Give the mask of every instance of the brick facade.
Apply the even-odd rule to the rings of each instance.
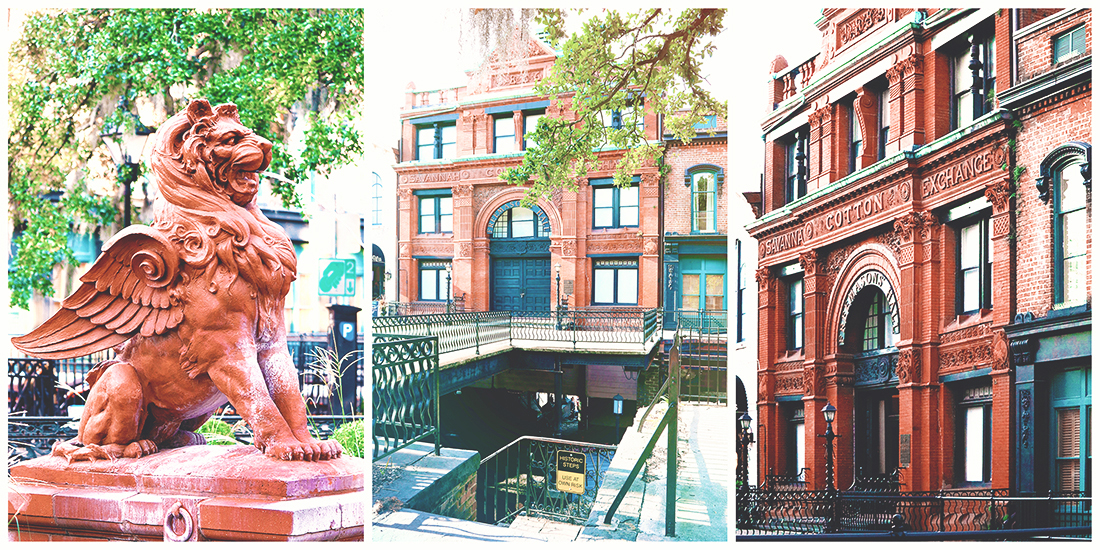
[[[759,370],[758,374],[759,474],[794,474],[805,466],[808,486],[821,489],[825,479],[825,454],[817,436],[825,431],[820,411],[828,402],[837,407],[836,481],[839,488],[847,488],[857,476],[897,473],[903,490],[936,490],[960,487],[1018,488],[1020,448],[1019,390],[1009,346],[1022,311],[1041,316],[1052,308],[1051,205],[1038,199],[1034,184],[1040,162],[1063,143],[1091,141],[1091,86],[1082,76],[1088,52],[1051,64],[1052,38],[1090,19],[1090,10],[912,10],[873,8],[824,10],[820,23],[824,50],[795,67],[777,57],[769,90],[773,109],[762,125],[766,139],[761,217],[747,228],[759,244]],[[789,166],[788,146],[796,135],[806,143],[799,150],[798,166]],[[789,197],[788,174],[799,174],[805,195]],[[1052,71],[1073,77],[1069,85],[1044,84]],[[865,147],[852,168],[848,149],[858,140]],[[804,423],[805,441],[792,441],[796,423]],[[794,446],[804,447],[805,464],[794,464]],[[857,136],[850,134],[852,116],[860,122]],[[1087,149],[1070,147],[1066,160]],[[801,288],[792,301],[789,290]]]

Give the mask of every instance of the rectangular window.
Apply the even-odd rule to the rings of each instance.
[[[1084,53],[1086,46],[1085,40],[1086,36],[1086,27],[1082,25],[1071,30],[1056,36],[1053,41],[1053,47],[1052,62],[1057,63]]]
[[[723,256],[681,256],[680,265],[682,276],[682,289],[681,308],[685,310],[695,310],[720,311],[725,309],[725,278],[727,266],[727,258]]]
[[[991,223],[989,218],[983,218],[964,226],[959,230],[957,290],[957,313],[968,313],[991,308],[992,241],[990,237],[990,227]]]
[[[862,128],[860,125],[857,113],[857,106],[858,98],[855,98],[849,106],[849,174],[856,172],[859,168],[859,159],[863,152],[863,145]]]
[[[510,116],[494,118],[494,153],[506,153],[513,152],[516,147],[515,122],[514,117]]]
[[[1054,209],[1056,214],[1054,233],[1055,245],[1055,303],[1063,307],[1083,304],[1088,301],[1086,282],[1087,239],[1086,190],[1081,173],[1081,163],[1074,163],[1056,170],[1054,175],[1056,190]]]
[[[967,125],[972,121],[989,112],[992,108],[992,98],[996,80],[996,48],[993,36],[985,37],[976,36],[972,38],[976,47],[972,45],[964,48],[952,61],[953,127],[956,129]],[[975,90],[978,95],[975,99]]]
[[[534,133],[537,130],[538,122],[543,116],[543,112],[537,112],[539,113],[524,114],[524,137],[523,146],[525,150],[538,145],[534,142],[529,140],[527,136]]]
[[[451,159],[456,157],[456,127],[454,123],[444,124],[437,123],[430,126],[421,126],[417,128],[416,138],[417,160]]]
[[[613,180],[609,178],[590,181],[593,192],[593,228],[635,227],[639,225],[639,187],[636,182],[626,187],[618,187],[613,185]]]
[[[419,299],[423,301],[444,301],[448,300],[449,284],[448,278],[449,272],[448,268],[450,264],[450,261],[426,260],[421,260],[419,266],[420,278]]]
[[[593,305],[637,305],[638,287],[638,261],[634,259],[596,259],[593,264]]]
[[[806,183],[806,177],[808,173],[809,159],[807,144],[807,132],[804,128],[790,138],[787,144],[786,157],[786,192],[787,204],[805,196],[807,190]]]
[[[803,279],[801,277],[791,280],[788,284],[788,295],[787,350],[797,350],[803,347],[804,330],[803,321],[804,298],[803,283]]]
[[[375,180],[372,186],[372,225],[376,226],[381,225],[381,214],[382,208],[381,204],[382,196],[382,185],[380,182],[380,178],[377,173],[373,174]]]
[[[886,147],[889,140],[890,130],[889,90],[889,86],[884,86],[878,95],[878,152],[877,159],[881,160],[886,157]]]
[[[1050,382],[1049,444],[1053,461],[1050,467],[1050,488],[1054,491],[1076,492],[1089,491],[1091,487],[1091,446],[1090,442],[1091,416],[1091,369],[1086,366],[1072,366],[1053,373]]]
[[[692,175],[692,233],[709,233],[717,231],[716,223],[717,217],[717,191],[716,178],[714,172],[697,172]]]
[[[792,408],[787,416],[788,422],[787,449],[790,449],[787,460],[787,469],[794,482],[805,482],[804,471],[806,467],[806,453],[805,406],[800,403],[790,404]]]
[[[957,415],[958,429],[956,450],[959,467],[960,482],[966,484],[988,484],[991,480],[992,453],[991,440],[992,385],[963,388]]]
[[[419,233],[451,233],[453,229],[452,222],[453,217],[452,204],[452,196],[424,196],[419,198]]]

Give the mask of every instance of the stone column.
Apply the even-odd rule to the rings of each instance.
[[[1045,471],[1039,472],[1039,465],[1047,456],[1037,448],[1037,412],[1040,404],[1046,405],[1041,397],[1047,395],[1047,385],[1036,377],[1034,363],[1037,340],[1026,336],[1011,341],[1010,348],[1015,369],[1016,382],[1014,399],[1016,408],[1019,412],[1017,427],[1014,433],[1018,455],[1016,459],[1015,484],[1018,491],[1024,494],[1035,492],[1037,487],[1036,476],[1047,475]],[[1017,315],[1017,323],[1030,321],[1031,313]]]
[[[889,83],[888,96],[889,105],[887,110],[890,130],[885,150],[886,157],[900,150],[900,137],[903,132],[904,125],[903,112],[902,75],[901,68],[896,65],[886,70],[886,76]]]
[[[916,145],[923,145],[925,141],[925,124],[923,64],[923,54],[913,52],[899,63],[902,79],[904,129],[900,133],[901,149],[909,149]]]
[[[823,439],[816,436],[825,432],[825,423],[820,411],[826,404],[823,351],[825,336],[824,330],[827,302],[827,294],[825,275],[815,249],[800,254],[798,260],[803,269],[804,295],[803,385],[803,404],[805,408],[806,452],[807,462],[811,467],[812,480],[808,480],[811,487],[819,490],[825,488],[826,449]],[[834,442],[834,453],[839,441]]]
[[[399,301],[408,302],[416,300],[417,294],[414,281],[417,273],[415,263],[411,255],[411,239],[416,231],[416,222],[413,205],[414,197],[410,188],[399,187],[397,191],[398,199],[398,217],[397,221],[398,239],[398,261]],[[399,181],[408,176],[398,175]]]
[[[475,229],[473,225],[474,215],[472,205],[472,197],[473,185],[460,182],[452,188],[453,226],[453,241],[454,247],[452,265],[452,298],[464,294],[467,301],[471,300],[475,291],[473,268],[473,238]],[[472,304],[466,303],[467,310],[472,310]]]
[[[785,445],[780,436],[783,432],[780,425],[783,421],[779,406],[775,399],[775,378],[774,365],[779,343],[776,338],[761,339],[758,349],[758,404],[757,408],[758,428],[758,479],[763,480],[769,473],[782,471],[784,464],[781,452]],[[756,280],[759,286],[758,309],[758,326],[759,334],[773,334],[780,326],[775,312],[777,299],[776,294],[777,282],[768,267],[762,267],[756,271]]]
[[[836,133],[833,127],[834,120],[833,111],[833,105],[827,104],[810,114],[810,150],[812,151],[810,161],[810,179],[813,183],[808,190],[821,187],[837,179],[835,152],[833,140]]]

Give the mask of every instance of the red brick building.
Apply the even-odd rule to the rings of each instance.
[[[601,167],[577,182],[577,191],[563,190],[529,208],[519,205],[526,189],[505,184],[498,175],[521,162],[525,146],[524,133],[533,130],[539,116],[572,116],[569,96],[554,100],[533,95],[532,88],[553,65],[556,54],[542,43],[531,38],[512,50],[496,52],[458,88],[428,91],[410,89],[401,115],[403,127],[398,174],[398,220],[399,292],[401,301],[446,301],[448,275],[452,297],[464,296],[467,310],[549,310],[556,294],[557,268],[560,264],[563,300],[569,307],[626,306],[660,307],[660,178],[657,166],[645,166],[638,171],[631,186],[620,188],[610,185],[618,151],[600,152]],[[612,124],[642,123],[650,140],[660,139],[657,117],[640,106],[632,112],[613,113]]]
[[[824,405],[836,406],[836,486],[844,490],[857,479],[896,476],[903,491],[982,487],[1029,491],[1088,486],[1089,337],[1090,211],[1091,15],[1089,10],[923,9],[825,9],[818,23],[824,51],[793,67],[777,56],[769,91],[772,110],[762,125],[767,148],[758,219],[747,228],[758,241],[759,326],[758,417],[759,475],[802,475],[810,488],[825,485]]]

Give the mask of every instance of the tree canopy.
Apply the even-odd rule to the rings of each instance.
[[[662,153],[660,145],[648,141],[639,123],[642,113],[640,98],[644,98],[647,110],[663,116],[665,131],[688,143],[695,134],[693,127],[708,115],[726,115],[726,104],[715,99],[706,86],[702,64],[715,50],[714,41],[722,30],[723,9],[690,9],[679,11],[649,9],[626,13],[611,10],[589,15],[580,10],[541,9],[535,21],[545,27],[545,39],[561,52],[550,74],[535,87],[536,93],[554,98],[571,97],[572,118],[542,117],[532,139],[539,145],[526,150],[522,164],[503,173],[501,178],[515,185],[530,185],[525,199],[532,202],[560,188],[576,189],[576,181],[596,165],[599,150],[625,149],[615,168],[615,181],[624,186],[643,163],[656,161]],[[571,17],[586,17],[580,31],[567,33],[567,20]]]
[[[289,182],[301,181],[314,171],[322,175],[357,158],[363,150],[356,125],[364,93],[363,10],[355,9],[74,9],[37,11],[26,16],[19,39],[12,44],[9,62],[9,214],[15,229],[15,255],[8,273],[12,307],[26,308],[34,290],[52,296],[51,270],[57,263],[75,261],[67,242],[73,222],[94,228],[117,222],[121,210],[117,191],[95,192],[90,184],[115,178],[114,172],[93,173],[110,158],[99,136],[103,128],[132,120],[125,112],[140,104],[155,104],[161,120],[141,120],[144,125],[157,126],[193,99],[206,98],[213,104],[232,102],[238,106],[242,123],[274,143],[271,171],[279,173]],[[292,183],[274,181],[274,191],[288,207],[302,205]],[[290,147],[291,129],[303,127],[303,121],[295,120],[295,111],[304,112],[308,123],[303,146]]]

